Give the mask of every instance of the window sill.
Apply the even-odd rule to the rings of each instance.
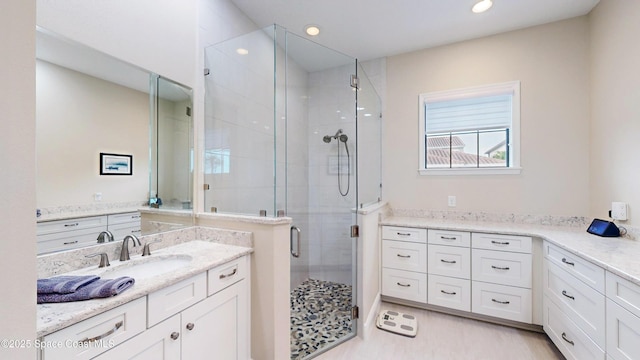
[[[456,176],[463,175],[467,176],[472,175],[520,175],[522,168],[518,167],[511,167],[509,168],[455,168],[433,169],[419,169],[418,171],[419,175],[426,176]]]

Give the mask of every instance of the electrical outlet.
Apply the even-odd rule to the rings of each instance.
[[[450,196],[452,195],[448,196],[448,206],[451,207],[456,207],[456,196]]]
[[[100,192],[96,192],[98,193],[94,193],[94,201],[102,201],[102,193]]]
[[[617,220],[623,221],[627,220],[627,207],[626,203],[620,202],[612,202],[611,209],[611,215],[612,219]]]

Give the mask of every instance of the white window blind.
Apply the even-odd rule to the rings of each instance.
[[[443,133],[472,130],[480,130],[506,128],[511,127],[512,112],[512,94],[504,94],[488,96],[432,102],[425,102],[425,128],[427,134]]]

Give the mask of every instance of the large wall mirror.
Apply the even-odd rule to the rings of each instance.
[[[192,207],[193,151],[192,92],[189,88],[41,28],[37,28],[36,73],[37,214],[38,223],[84,216],[120,213],[145,208],[175,209],[190,212]],[[172,227],[147,227],[143,234],[165,230]]]

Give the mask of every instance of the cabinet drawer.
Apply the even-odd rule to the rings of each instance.
[[[604,351],[600,348],[575,324],[568,318],[554,302],[550,301],[545,297],[543,304],[543,323],[544,331],[567,359],[583,360],[598,359],[605,359]]]
[[[132,337],[146,330],[146,299],[143,297],[73,325],[44,337],[44,342],[61,343],[61,347],[49,347],[44,350],[44,358],[48,360],[62,359],[66,360],[75,359],[90,359],[102,353]]]
[[[472,312],[530,324],[532,320],[532,294],[530,289],[506,286],[472,281]]]
[[[139,237],[141,234],[141,229],[139,221],[138,223],[124,223],[113,225],[109,225],[108,228],[112,233],[115,241],[119,241],[123,239],[128,235],[135,235]]]
[[[37,223],[37,235],[41,235],[76,230],[99,227],[104,227],[106,230],[107,222],[107,216],[97,216],[93,217],[89,217],[43,222]],[[100,231],[96,235],[96,236]]]
[[[614,301],[618,304],[640,318],[640,286],[607,271],[606,274],[606,296]]]
[[[552,262],[545,260],[543,265],[544,293],[550,301],[554,301],[561,310],[601,348],[605,348],[605,297],[594,289],[577,280],[571,275]]]
[[[470,279],[470,274],[471,263],[470,258],[470,248],[436,245],[428,244],[428,273],[437,275],[448,276],[464,279]]]
[[[509,235],[504,235],[481,233],[472,233],[472,248],[495,250],[525,253],[532,253],[532,237]]]
[[[231,285],[243,279],[247,276],[248,266],[247,261],[247,256],[243,256],[243,257],[209,270],[207,278],[208,280],[208,297]]]
[[[109,226],[117,224],[136,222],[140,225],[141,217],[141,213],[137,212],[131,212],[116,214],[112,214],[108,215],[108,224]]]
[[[165,359],[181,359],[181,338],[174,339],[170,338],[173,332],[183,335],[179,332],[181,328],[180,315],[174,315],[174,316],[149,329],[130,340],[110,350],[93,359],[96,360],[111,360],[115,359],[122,360]]]
[[[580,280],[603,294],[605,291],[605,271],[600,267],[585,260],[578,256],[572,254],[567,251],[545,241],[544,249],[545,257],[557,264],[562,268],[566,270]]]
[[[453,231],[444,230],[428,229],[428,244],[435,244],[455,246],[468,247],[470,246],[470,240],[471,236],[469,232]]]
[[[459,310],[464,311],[471,311],[471,281],[467,280],[428,274],[428,303],[431,304]]]
[[[497,284],[516,286],[526,288],[531,288],[532,282],[532,261],[531,254],[515,253],[496,251],[477,249],[472,249],[472,267],[473,279],[475,280]]]
[[[67,250],[83,247],[94,244],[97,244],[97,238],[101,231],[106,230],[106,227],[95,227],[93,228],[87,228],[64,232],[44,234],[37,236],[37,250],[38,254]]]
[[[423,303],[427,302],[427,273],[418,273],[384,268],[382,271],[382,295],[384,295]]]
[[[426,272],[427,268],[427,244],[413,243],[400,241],[382,240],[382,267],[417,272]]]
[[[398,227],[390,226],[383,226],[382,231],[382,239],[392,240],[407,241],[413,242],[426,243],[427,235],[427,230],[419,228]]]
[[[207,290],[206,273],[203,273],[152,293],[148,295],[148,326],[150,327],[200,301],[206,297]]]
[[[609,355],[618,360],[635,360],[640,359],[640,318],[634,315],[609,299],[606,304],[607,318],[607,331],[606,350]]]

